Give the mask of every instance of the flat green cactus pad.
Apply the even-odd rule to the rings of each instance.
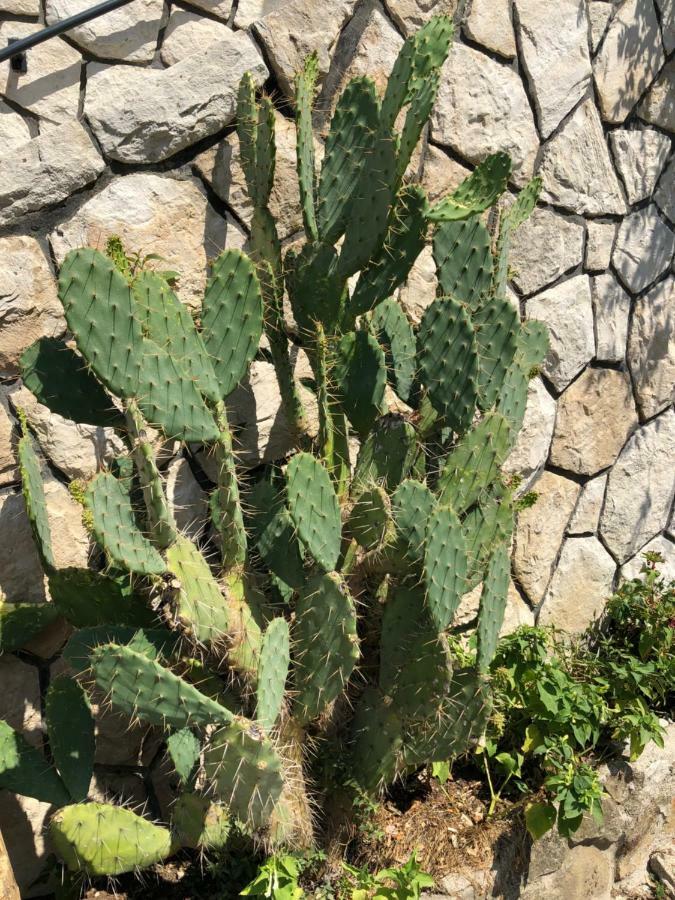
[[[86,799],[93,771],[95,748],[94,722],[88,698],[79,682],[64,674],[57,677],[50,683],[46,696],[45,709],[45,716],[50,749],[57,769],[72,799],[77,802]]]
[[[231,821],[227,809],[223,804],[215,803],[207,798],[198,794],[185,792],[179,796],[172,810],[172,826],[181,845],[195,849],[200,848],[216,850],[224,846],[231,832]]]
[[[256,718],[267,732],[274,727],[282,707],[290,662],[290,641],[288,623],[283,617],[275,617],[269,624],[264,635],[258,670],[257,687],[257,705]]]
[[[455,612],[466,589],[467,555],[462,527],[456,514],[449,507],[438,507],[428,517],[424,562],[424,583],[426,588],[427,604],[434,624],[439,632],[444,631],[452,622]]]
[[[44,567],[47,572],[53,571],[56,566],[51,544],[51,534],[47,512],[47,507],[39,461],[34,449],[30,435],[26,433],[19,441],[18,448],[18,458],[22,484],[22,490],[29,521],[37,549]]]
[[[179,582],[172,603],[176,618],[182,629],[194,640],[201,643],[208,643],[224,640],[230,626],[230,620],[227,601],[202,554],[189,538],[180,535],[175,542],[166,552],[167,568]]]
[[[65,785],[40,751],[31,745],[5,721],[0,720],[0,787],[21,795],[35,798],[40,801],[59,807],[69,803],[71,799]]]
[[[58,608],[52,603],[11,603],[0,598],[0,654],[20,649],[33,638],[55,621],[60,615]]]
[[[307,453],[299,453],[290,460],[286,472],[287,497],[289,511],[300,538],[317,563],[327,571],[333,570],[336,566],[340,550],[341,530],[340,508],[329,474],[319,461]]]
[[[83,871],[90,875],[116,875],[150,866],[169,856],[172,851],[172,839],[169,830],[153,824],[128,809],[101,803],[84,803],[65,807],[53,816],[50,825],[50,837],[55,849],[71,871]]]

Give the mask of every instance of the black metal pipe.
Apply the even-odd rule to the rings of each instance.
[[[104,1],[88,9],[46,27],[40,31],[23,38],[12,40],[6,48],[0,48],[0,62],[22,54],[28,49],[52,37],[57,36],[79,25],[105,14],[132,1],[130,0],[102,0]]]

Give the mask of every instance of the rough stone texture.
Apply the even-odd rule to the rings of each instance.
[[[58,337],[66,328],[61,305],[58,299],[52,271],[41,245],[35,238],[21,235],[0,238],[0,337],[0,372],[5,375],[15,375],[19,373],[19,358],[22,352],[36,340],[42,337]]]
[[[20,892],[14,874],[5,842],[0,831],[0,896],[1,900],[20,900]]]
[[[126,453],[125,444],[112,429],[79,424],[53,413],[45,406],[39,403],[28,389],[17,385],[8,392],[14,409],[21,408],[26,415],[32,431],[46,457],[69,479],[89,479],[101,468],[111,463],[115,456]]]
[[[275,179],[268,206],[274,217],[280,238],[284,239],[302,228],[302,214],[300,206],[296,161],[296,140],[294,124],[276,111],[275,116],[276,152]],[[208,182],[215,192],[236,214],[245,225],[250,226],[253,210],[249,197],[244,174],[241,168],[238,137],[234,132],[222,142],[199,155],[195,160],[196,171]],[[323,147],[316,142],[315,151],[317,160],[321,159]]]
[[[662,30],[662,37],[665,50],[668,54],[675,50],[675,3],[671,0],[656,0],[656,4],[661,16]]]
[[[664,135],[652,129],[634,130],[617,129],[610,132],[609,138],[617,169],[624,183],[629,204],[635,204],[651,195],[670,152],[670,140]]]
[[[587,225],[587,237],[585,263],[587,271],[600,272],[608,268],[610,263],[612,250],[617,229],[615,223],[589,221]]]
[[[531,176],[538,147],[538,139],[527,97],[519,77],[510,69],[468,46],[455,43],[443,69],[438,97],[432,117],[432,136],[436,142],[450,147],[470,162],[477,163],[490,153],[500,150],[508,152],[512,157],[516,181],[522,181]]]
[[[161,51],[161,58],[165,65],[170,66],[193,54],[199,53],[207,46],[220,40],[232,39],[232,33],[224,23],[219,23],[207,18],[200,14],[175,7],[172,12],[166,29]]]
[[[31,137],[31,133],[27,121],[4,101],[0,99],[0,159],[9,155],[13,149],[29,141]]]
[[[509,580],[507,595],[507,601],[502,624],[499,635],[503,636],[511,633],[523,625],[534,626],[534,614],[522,598],[513,581]],[[479,585],[467,594],[463,596],[453,620],[454,625],[465,625],[475,619],[478,613],[483,584]]]
[[[656,192],[654,198],[659,207],[672,223],[675,225],[675,157],[673,157],[661,178]]]
[[[87,119],[105,154],[110,158],[129,163],[156,162],[167,158],[193,143],[218,131],[235,117],[238,84],[244,72],[250,71],[256,84],[261,84],[267,76],[267,69],[257,49],[246,33],[233,33],[167,69],[142,68],[126,66],[93,66],[88,82],[84,108]]]
[[[340,94],[348,82],[354,77],[367,76],[372,79],[379,94],[384,94],[394,64],[404,40],[387,17],[379,0],[367,0],[364,4],[356,8],[354,16],[346,26],[336,46],[330,70],[317,106],[325,111],[325,118],[334,107]]]
[[[532,215],[514,234],[509,262],[514,271],[513,281],[519,291],[526,295],[535,293],[581,263],[583,254],[584,229],[583,225],[548,209],[535,209]]]
[[[593,0],[589,3],[588,10],[588,17],[590,25],[590,43],[593,54],[595,53],[605,33],[613,11],[613,5],[607,2],[597,2],[597,0]]]
[[[70,249],[82,246],[104,247],[110,234],[118,234],[130,252],[157,253],[162,258],[153,264],[160,268],[178,271],[180,276],[177,292],[182,300],[192,306],[201,302],[205,285],[207,260],[216,257],[224,247],[242,248],[246,236],[232,218],[223,219],[208,204],[203,188],[196,179],[177,180],[152,173],[135,173],[115,180],[81,206],[78,211],[57,227],[49,237],[53,251],[59,265]]]
[[[10,654],[0,657],[0,682],[2,689],[0,696],[0,720],[5,720],[14,729],[23,733],[27,741],[34,746],[40,746],[42,741],[39,671],[33,666],[29,665]]]
[[[612,257],[612,263],[625,286],[634,293],[641,291],[654,282],[670,266],[675,248],[675,234],[663,221],[659,215],[654,204],[634,212],[625,218],[620,226]]]
[[[24,16],[37,17],[41,11],[41,6],[38,0],[0,0],[0,12],[20,16]]]
[[[523,490],[527,489],[540,472],[547,460],[556,417],[556,403],[547,390],[540,378],[534,378],[529,382],[527,404],[523,424],[515,445],[502,467],[505,472],[520,475],[523,480],[521,486]]]
[[[627,442],[609,476],[605,502],[600,523],[600,531],[604,541],[621,564],[636,554],[641,547],[664,529],[668,520],[675,487],[675,468],[672,463],[672,451],[675,444],[675,412],[671,408],[655,420],[640,428]]]
[[[645,121],[669,131],[675,133],[675,96],[673,92],[675,85],[675,59],[671,59],[665,66],[640,104],[637,111],[640,117]]]
[[[584,2],[580,0],[561,0],[556,5],[556,14],[552,16],[550,7],[539,0],[514,0],[522,50],[523,67],[530,84],[535,103],[540,132],[544,138],[548,137],[586,92],[592,73],[587,39],[588,25]]]
[[[660,282],[635,303],[628,345],[627,357],[641,414],[645,418],[650,418],[675,400],[675,277],[671,276]]]
[[[619,362],[625,358],[626,342],[631,301],[628,295],[612,274],[607,273],[591,278],[591,289],[595,319],[596,345],[596,357],[598,361]]]
[[[601,113],[605,121],[615,124],[623,122],[654,78],[663,64],[664,56],[660,31],[654,8],[653,0],[624,0],[615,15],[605,36],[602,47],[594,60],[593,71]]]
[[[58,204],[77,191],[94,182],[105,166],[89,135],[78,121],[70,121],[58,126],[20,146],[14,148],[10,156],[0,159],[0,226],[21,222],[27,214]]]
[[[14,423],[9,413],[8,403],[4,394],[0,394],[0,486],[5,486],[19,480],[19,474],[14,447]]]
[[[441,149],[429,143],[425,155],[421,184],[431,202],[438,200],[455,190],[471,173],[470,169],[462,165],[450,157]]]
[[[643,547],[639,553],[622,566],[621,574],[624,579],[641,578],[641,569],[645,562],[644,554],[650,552],[660,553],[664,561],[658,567],[662,577],[667,581],[675,580],[675,544],[660,534]]]
[[[191,0],[190,5],[211,14],[213,16],[224,21],[228,21],[230,16],[232,5],[232,0]]]
[[[30,62],[24,75],[11,70],[9,60],[0,64],[0,89],[3,96],[52,124],[71,121],[77,116],[79,101],[82,56],[60,37],[55,37],[30,49]],[[0,46],[6,46],[8,38],[21,38],[32,34],[41,29],[42,25],[13,21],[0,24]]]
[[[426,308],[432,303],[436,296],[438,285],[436,270],[431,247],[426,247],[418,257],[409,274],[407,281],[399,290],[399,300],[410,319],[416,324],[420,322]]]
[[[130,3],[68,31],[68,36],[74,43],[98,57],[107,59],[124,60],[128,62],[149,62],[153,59],[163,18],[163,0],[133,0]],[[46,20],[49,25],[90,8],[89,0],[46,0]]]
[[[535,505],[519,512],[515,534],[515,547],[513,557],[513,572],[533,607],[537,606],[543,598],[559,551],[568,520],[576,504],[580,489],[578,484],[546,470],[533,487],[539,495]]]
[[[193,475],[189,462],[184,458],[178,458],[169,465],[166,475],[166,488],[168,500],[179,530],[194,540],[199,537],[204,528],[204,523],[208,514],[208,497]]]
[[[541,370],[558,391],[562,391],[594,356],[593,315],[589,278],[583,274],[562,282],[527,300],[527,318],[544,321],[549,328],[550,348]],[[574,309],[574,315],[569,314]]]
[[[234,25],[238,28],[247,28],[259,19],[264,17],[273,11],[281,9],[285,6],[288,0],[239,0],[234,20]]]
[[[609,900],[614,875],[613,866],[613,853],[594,846],[577,845],[568,850],[565,854],[560,868],[529,883],[519,895],[522,900],[539,900],[542,896],[558,900],[565,898],[588,898],[588,900]]]
[[[569,522],[568,535],[580,535],[596,533],[602,507],[608,474],[603,474],[587,482],[582,488],[577,505]]]
[[[582,475],[592,475],[613,464],[631,431],[637,424],[637,416],[633,399],[630,379],[627,374],[610,369],[588,368],[558,399],[556,423],[550,453],[551,465]]]
[[[36,891],[30,891],[30,885],[39,875],[45,863],[50,849],[47,843],[46,827],[48,814],[53,811],[50,805],[31,798],[20,796],[4,790],[0,792],[0,826],[18,885],[23,898],[34,896]]]
[[[442,14],[452,17],[458,8],[460,0],[385,0],[387,8],[393,19],[406,34],[414,32],[433,16]]]
[[[613,559],[597,538],[592,537],[569,537],[565,541],[538,618],[538,625],[552,624],[571,633],[580,633],[594,620],[604,607],[604,603],[611,593],[616,566]]]
[[[511,16],[511,0],[473,0],[464,28],[469,37],[474,41],[506,58],[511,59],[517,55],[517,48]]]
[[[293,96],[293,81],[295,73],[301,68],[305,58],[313,51],[317,51],[320,76],[324,77],[330,68],[331,55],[341,29],[354,8],[355,0],[335,0],[328,5],[322,0],[292,0],[280,9],[273,11],[253,25],[253,32],[262,44],[282,90],[289,96]]]
[[[625,213],[626,207],[622,192],[609,155],[597,109],[590,99],[578,107],[559,132],[544,145],[538,172],[543,180],[542,199],[580,214],[599,215]]]
[[[0,491],[0,590],[10,602],[36,602],[45,600],[45,581],[25,510],[25,505],[21,493],[10,489]]]

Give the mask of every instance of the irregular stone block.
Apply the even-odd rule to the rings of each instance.
[[[620,564],[625,562],[666,526],[675,489],[675,469],[672,458],[672,451],[675,444],[675,411],[670,409],[636,431],[627,442],[610,474],[600,524],[600,532],[604,541]]]
[[[535,293],[581,263],[583,254],[584,228],[582,224],[547,209],[535,209],[530,218],[514,232],[509,262],[514,271],[513,281],[519,291],[526,295]]]
[[[106,156],[127,163],[142,163],[157,162],[214,133],[229,123],[235,117],[238,86],[241,78],[246,71],[250,72],[255,83],[259,85],[266,79],[268,71],[256,47],[247,34],[239,32],[210,45],[205,49],[167,69],[142,68],[120,65],[106,67],[90,66],[93,72],[88,79],[84,109],[85,115]]]
[[[167,66],[172,66],[189,56],[200,52],[209,45],[218,41],[232,39],[233,33],[224,23],[220,23],[197,13],[174,7],[165,32],[160,55],[163,63]]]
[[[565,541],[537,620],[538,625],[554,625],[569,633],[581,633],[601,612],[612,591],[616,567],[614,560],[596,537],[569,537]]]
[[[602,272],[609,267],[612,251],[617,229],[616,224],[612,222],[604,222],[588,221],[587,226],[587,237],[585,263],[586,269],[590,271]]]
[[[462,157],[473,163],[478,163],[490,153],[500,150],[508,152],[513,160],[515,179],[520,183],[531,176],[539,141],[528,100],[520,79],[514,71],[470,47],[460,44],[454,44],[442,71],[439,95],[431,118],[432,136],[436,142],[450,147]]]
[[[12,15],[36,17],[40,15],[41,11],[41,5],[39,0],[0,0],[0,12]]]
[[[633,130],[617,129],[608,133],[618,172],[623,180],[629,204],[635,204],[651,195],[670,152],[670,140],[664,135],[653,129]]]
[[[0,99],[0,159],[10,155],[10,151],[31,140],[31,132],[28,123],[24,118],[5,102]]]
[[[620,362],[625,358],[631,300],[628,295],[613,275],[608,273],[591,278],[591,288],[595,320],[596,342],[597,340],[596,356],[599,361]]]
[[[657,74],[664,61],[664,55],[660,30],[654,7],[653,0],[624,0],[618,9],[605,36],[602,46],[594,61],[593,70],[600,108],[604,121],[614,124],[623,122]]]
[[[536,504],[518,513],[513,558],[513,573],[532,606],[536,607],[543,599],[569,519],[576,504],[580,489],[577,483],[546,470],[532,487],[539,495]]]
[[[621,280],[630,291],[637,293],[643,290],[659,278],[670,266],[675,248],[675,234],[660,217],[654,204],[635,212],[625,218],[620,226],[612,257],[612,262]]]
[[[660,12],[662,29],[662,37],[665,50],[669,55],[675,48],[675,3],[671,0],[656,0],[656,4]]]
[[[398,291],[399,301],[407,315],[415,324],[419,324],[426,309],[433,301],[437,295],[438,283],[435,264],[431,246],[427,246],[418,257],[414,264],[404,285]]]
[[[97,194],[90,198],[51,233],[50,241],[56,260],[60,264],[70,249],[89,245],[101,249],[110,235],[119,235],[129,253],[157,253],[161,258],[150,264],[161,270],[179,271],[177,293],[184,302],[193,308],[201,303],[206,280],[207,260],[214,258],[226,247],[242,248],[246,240],[245,234],[231,217],[222,218],[208,203],[204,189],[197,179],[178,180],[153,173],[139,172],[115,179]]]
[[[555,430],[551,446],[550,459],[552,465],[578,474],[591,475],[612,465],[630,433],[638,421],[633,399],[630,379],[627,374],[609,369],[587,368],[574,383],[567,388],[558,400]]]
[[[521,900],[539,900],[543,897],[559,900],[563,898],[591,898],[595,900],[610,900],[610,894],[614,878],[614,855],[611,850],[601,849],[591,845],[587,846],[579,845],[570,850],[566,854],[561,868],[536,880],[529,878],[526,886],[520,894]]]
[[[208,514],[208,497],[197,481],[192,472],[189,462],[184,458],[178,458],[171,462],[166,472],[166,487],[167,497],[179,531],[196,541],[203,532]]]
[[[675,226],[675,157],[672,158],[666,170],[661,177],[654,199],[661,210]]]
[[[232,8],[232,0],[191,0],[190,5],[211,14],[212,16],[225,22],[229,21]]]
[[[0,81],[3,96],[51,124],[66,122],[76,119],[79,105],[82,59],[81,54],[60,37],[55,37],[35,46],[28,51],[30,60],[26,73],[18,73],[10,69],[10,60],[0,64]],[[0,46],[5,47],[9,38],[20,38],[28,36],[42,29],[43,25],[24,22],[6,21],[0,25]]]
[[[465,33],[477,43],[508,59],[513,59],[517,54],[517,50],[511,14],[511,0],[474,0],[471,4],[469,14],[464,26]]]
[[[0,257],[2,264],[0,271],[0,370],[5,376],[19,375],[19,359],[24,350],[40,337],[58,337],[65,331],[66,325],[62,308],[57,296],[55,281],[51,268],[40,244],[35,238],[22,235],[0,238]]]
[[[42,211],[64,200],[72,194],[95,181],[105,167],[104,163],[87,132],[79,122],[72,121],[50,129],[45,133],[14,149],[11,154],[0,159],[0,226],[11,225],[22,221],[26,215],[38,210]]]
[[[638,554],[623,565],[621,571],[622,578],[627,579],[642,578],[641,570],[645,563],[644,554],[649,553],[660,553],[664,562],[657,565],[661,576],[667,581],[675,580],[675,544],[662,535],[659,535],[643,547]]]
[[[283,92],[291,98],[294,94],[293,82],[295,74],[302,66],[306,57],[313,51],[317,51],[320,76],[322,80],[330,68],[332,54],[341,29],[353,11],[356,0],[334,0],[329,5],[322,0],[291,0],[281,8],[274,10],[252,25],[252,30],[263,46]]]
[[[6,721],[12,728],[21,733],[32,746],[41,747],[43,740],[42,727],[39,670],[10,654],[0,657],[0,683],[2,687],[0,694],[0,720]]]
[[[47,818],[55,809],[48,804],[4,790],[0,792],[0,829],[3,835],[14,874],[20,889],[22,898],[44,895],[44,886],[32,887],[33,883],[41,874],[51,849],[47,840]]]
[[[635,301],[627,353],[628,363],[632,376],[639,408],[643,418],[650,418],[675,400],[675,278],[671,276],[656,284],[646,295]]]
[[[585,275],[579,275],[551,287],[527,300],[526,313],[528,319],[537,319],[545,322],[549,330],[550,350],[542,366],[542,371],[558,391],[562,391],[594,356],[593,314],[589,278]]]
[[[459,6],[459,0],[386,0],[387,9],[394,20],[404,33],[409,34],[416,31],[434,15],[445,15],[452,18]]]
[[[568,535],[575,535],[594,534],[597,530],[601,510],[603,502],[608,475],[604,474],[590,480],[584,484],[575,509],[570,520],[568,531]]]
[[[576,213],[589,215],[622,214],[626,213],[626,206],[620,186],[609,155],[600,118],[592,99],[580,105],[558,133],[544,145],[538,172],[543,180],[542,199]]]
[[[2,900],[21,900],[18,885],[16,881],[4,840],[0,830],[0,884],[2,887]]]
[[[500,638],[507,635],[524,625],[534,626],[534,613],[523,599],[513,581],[509,579],[506,605],[503,622],[499,634]],[[482,587],[482,582],[470,592],[463,596],[453,620],[453,626],[460,626],[465,625],[475,619],[478,614]]]
[[[0,393],[0,487],[20,480],[14,445],[15,434],[14,429],[14,422],[9,413],[9,409],[5,393]]]
[[[152,62],[156,50],[160,28],[162,24],[164,8],[162,0],[134,0],[127,4],[68,31],[68,38],[85,50],[100,58],[136,62]],[[52,24],[90,8],[90,0],[46,0],[46,22]]]
[[[281,9],[288,3],[288,0],[239,0],[236,11],[234,21],[235,27],[243,29],[248,28],[256,21],[263,18],[267,15],[276,10]]]
[[[428,143],[425,154],[421,184],[431,202],[439,200],[451,193],[471,174],[471,170],[459,163],[438,147]]]
[[[659,76],[641,102],[637,110],[638,114],[644,121],[675,133],[675,103],[672,98],[675,90],[675,59],[671,59],[663,68]]]
[[[544,138],[548,137],[586,92],[592,73],[588,44],[588,25],[585,2],[581,0],[560,0],[556,5],[556,14],[552,17],[550,8],[538,0],[515,0],[521,44],[522,63],[534,97],[540,132]],[[550,76],[555,70],[555,77]]]
[[[613,12],[613,4],[603,1],[593,0],[588,7],[588,16],[590,27],[590,38],[591,49],[594,55],[606,31]]]
[[[89,479],[100,469],[110,464],[115,457],[126,453],[125,444],[113,429],[80,424],[52,412],[45,406],[39,403],[31,392],[23,386],[15,385],[8,392],[12,405],[23,410],[34,434],[45,456],[69,479]]]
[[[532,378],[528,385],[527,405],[522,426],[513,449],[502,467],[504,472],[519,475],[523,479],[521,489],[526,490],[541,471],[547,460],[556,417],[556,402],[549,393],[540,378]]]

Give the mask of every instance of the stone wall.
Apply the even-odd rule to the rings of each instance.
[[[452,13],[462,28],[445,70],[437,105],[418,162],[420,178],[433,199],[452,189],[486,153],[503,148],[514,156],[514,189],[536,172],[544,178],[541,203],[515,240],[510,296],[524,316],[545,320],[551,331],[551,353],[530,388],[524,433],[507,465],[540,493],[539,503],[520,515],[514,547],[508,623],[552,622],[576,632],[596,614],[619,575],[637,574],[643,549],[660,550],[675,578],[673,499],[675,488],[675,276],[675,162],[670,149],[675,125],[675,5],[672,0],[513,0],[477,0],[460,7],[452,0],[198,0],[189,5],[134,0],[129,5],[29,51],[25,75],[0,66],[0,507],[0,587],[11,601],[40,601],[46,593],[20,497],[14,448],[16,408],[24,408],[44,455],[50,516],[59,565],[85,565],[90,547],[66,481],[88,476],[115,454],[119,443],[111,432],[68,422],[36,403],[17,378],[19,353],[41,335],[60,335],[65,327],[54,288],[54,271],[69,249],[84,243],[100,247],[116,232],[133,251],[161,254],[163,267],[181,271],[179,294],[188,305],[198,301],[209,260],[224,247],[245,247],[250,216],[232,123],[238,79],[247,68],[277,99],[278,177],[272,204],[285,240],[301,228],[294,171],[294,134],[289,120],[293,73],[309,50],[318,49],[322,81],[316,122],[325,124],[336,95],[350,76],[368,73],[382,87],[404,36],[436,12]],[[96,791],[115,791],[161,810],[160,761],[152,732],[125,733],[109,718],[101,719]],[[0,715],[40,743],[42,699],[66,632],[56,625],[21,653],[0,659]],[[270,365],[260,359],[233,401],[243,461],[249,465],[282,456],[289,443]],[[0,823],[23,887],[35,877],[46,852],[40,830],[48,810],[44,804],[0,794]],[[0,0],[0,45],[90,5],[86,0]],[[184,527],[197,533],[204,496],[194,460],[168,455],[164,462],[169,492]],[[401,296],[414,319],[436,292],[431,256],[423,254]]]

